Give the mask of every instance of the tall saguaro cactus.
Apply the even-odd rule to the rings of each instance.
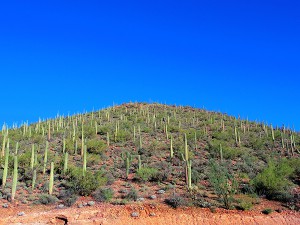
[[[44,175],[46,171],[47,159],[48,155],[47,157],[48,153],[49,143],[50,142],[46,141],[46,145],[45,149],[44,158],[43,173]]]
[[[54,164],[55,163],[51,162],[50,172],[49,187],[49,194],[52,195],[53,191],[54,176]]]
[[[85,176],[87,168],[87,146],[84,146],[83,161],[83,176]]]
[[[12,191],[11,198],[13,202],[15,197],[16,192],[18,177],[18,159],[16,154],[14,157],[14,165],[13,178]]]
[[[182,157],[186,164],[185,168],[186,178],[186,183],[188,187],[189,190],[192,186],[191,178],[192,174],[191,165],[192,164],[190,159],[189,158],[189,153],[188,149],[187,138],[186,134],[184,135],[185,139],[185,153],[184,157],[182,154]]]
[[[8,166],[9,152],[9,138],[7,141],[7,146],[5,152],[5,160],[3,174],[2,183],[2,187],[4,188],[6,184],[8,170]]]

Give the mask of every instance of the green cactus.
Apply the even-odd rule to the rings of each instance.
[[[220,143],[220,158],[222,162],[223,160],[223,154],[222,145]]]
[[[66,152],[64,156],[64,171],[63,169],[64,174],[65,174],[68,168],[68,152]]]
[[[8,167],[9,151],[9,137],[7,140],[7,145],[5,151],[5,160],[3,174],[2,183],[2,187],[4,188],[6,184],[8,171]]]
[[[74,154],[77,155],[78,141],[76,139],[75,141]]]
[[[6,142],[6,138],[7,138],[5,134],[3,136],[2,151],[1,156],[4,157],[5,153]]]
[[[142,156],[138,155],[138,169],[141,169],[142,165],[141,161],[141,157]]]
[[[14,164],[13,179],[12,189],[11,198],[13,202],[15,197],[16,192],[18,177],[18,158],[15,154],[14,159]]]
[[[50,142],[46,141],[46,145],[45,149],[44,158],[43,173],[44,175],[46,171],[47,161],[47,157],[48,153],[49,143]]]
[[[52,195],[53,191],[54,176],[54,164],[55,163],[51,162],[50,172],[49,187],[49,195]]]
[[[82,125],[82,129],[81,142],[81,156],[83,156],[84,152],[84,137],[83,124]]]
[[[83,175],[84,177],[87,169],[87,147],[85,144],[84,148],[83,161]]]
[[[124,161],[126,169],[126,177],[128,180],[128,177],[130,169],[130,164],[132,160],[132,155],[128,152],[125,153],[127,154],[122,153],[121,156],[121,157]]]
[[[139,147],[141,150],[143,145],[142,144],[142,136],[140,134],[139,139]]]
[[[30,165],[32,170],[34,166],[34,161],[35,157],[34,159],[35,155],[35,147],[33,143],[32,145],[31,158],[31,162]]]
[[[191,175],[192,177],[191,168],[191,160],[189,160],[189,153],[187,141],[187,137],[185,133],[184,137],[185,143],[185,155],[182,154],[183,161],[185,161],[185,169],[186,179],[186,183],[188,187],[189,190],[191,187],[191,178],[192,180]]]

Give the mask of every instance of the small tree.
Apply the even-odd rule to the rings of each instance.
[[[212,161],[211,160],[210,167],[209,180],[214,189],[214,191],[221,199],[224,204],[224,207],[229,210],[233,199],[233,196],[236,192],[238,187],[238,183],[234,177],[234,175],[229,172],[227,168],[224,164],[217,164],[216,162]]]

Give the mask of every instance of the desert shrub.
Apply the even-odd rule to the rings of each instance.
[[[75,204],[78,198],[78,196],[73,194],[74,195],[72,195],[68,198],[64,200],[64,204],[69,207]]]
[[[66,138],[65,141],[65,147],[67,152],[70,153],[74,153],[75,147],[75,145],[72,139],[70,138]],[[78,149],[78,146],[77,147]]]
[[[128,131],[123,130],[119,130],[117,134],[116,140],[117,142],[121,142],[128,141],[131,137],[132,136],[130,132]]]
[[[97,189],[92,195],[95,200],[99,202],[107,202],[111,201],[112,197],[113,199],[114,193],[113,189],[109,188],[99,188],[101,189]]]
[[[84,132],[83,131],[84,135],[84,138],[92,139],[96,137],[95,128],[94,126],[87,126],[85,125],[83,130]],[[81,139],[82,137],[82,133],[80,132],[78,134]],[[80,126],[80,131],[81,131],[82,128]]]
[[[262,213],[267,215],[272,213],[273,211],[273,210],[269,208],[265,208],[267,209],[262,210]]]
[[[220,132],[216,131],[218,132],[213,132],[212,134],[212,138],[214,138],[218,140],[229,142],[229,141],[233,141],[234,139],[234,133],[229,133],[228,131],[222,132]]]
[[[139,180],[144,181],[148,181],[156,177],[156,176],[158,172],[158,170],[154,168],[148,167],[143,167],[139,169],[138,169],[136,173],[136,178]]]
[[[295,170],[290,166],[286,160],[284,160],[279,163],[275,163],[274,161],[270,161],[265,169],[254,178],[251,182],[255,189],[258,194],[265,194],[267,198],[285,201],[285,199],[288,200],[290,190],[292,186],[292,182],[288,180],[288,177],[292,175]]]
[[[92,173],[91,171],[86,171],[85,177],[84,175],[83,177],[83,172],[81,168],[73,168],[69,170],[68,178],[68,182],[67,185],[76,193],[80,195],[85,196],[89,195],[99,187],[105,184],[106,183],[106,179],[101,172]]]
[[[100,126],[98,129],[98,134],[102,135],[106,135],[107,133],[108,131],[109,133],[110,129],[108,126]]]
[[[226,159],[234,159],[242,155],[243,153],[243,149],[245,152],[245,149],[234,147],[230,147],[227,142],[220,141],[215,139],[212,139],[208,144],[208,149],[212,157],[217,158],[221,157],[220,156],[220,143],[222,147],[223,157]]]
[[[106,149],[107,145],[103,140],[91,139],[87,141],[87,151],[90,153],[99,154],[104,153],[102,152]]]
[[[59,200],[54,196],[46,194],[43,194],[39,197],[38,202],[38,203],[46,205],[51,204],[53,204]]]
[[[131,188],[129,192],[123,197],[128,200],[135,201],[138,199],[138,194],[136,190],[137,189]]]
[[[217,162],[211,161],[210,164],[210,169],[209,180],[211,184],[213,187],[214,191],[221,199],[226,209],[230,209],[231,205],[233,201],[233,196],[236,192],[238,187],[238,184],[233,174],[232,174],[228,171],[227,166],[220,164],[215,163]]]
[[[170,198],[165,199],[165,203],[170,206],[174,208],[177,208],[181,206],[185,205],[185,200],[180,196],[173,196]]]
[[[246,196],[244,196],[240,199],[238,201],[238,206],[237,204],[236,208],[244,211],[246,210],[249,210],[253,208],[253,204],[255,200],[252,197],[248,196],[244,195]]]

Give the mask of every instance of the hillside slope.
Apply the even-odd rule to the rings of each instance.
[[[182,206],[193,206],[214,209],[220,207],[245,210],[257,208],[261,202],[267,200],[278,201],[273,209],[265,209],[268,214],[272,210],[299,209],[299,188],[300,162],[299,156],[300,142],[299,134],[285,127],[277,128],[261,123],[243,120],[222,114],[189,107],[180,107],[156,104],[131,103],[108,108],[95,112],[63,117],[63,116],[29,125],[25,124],[18,128],[8,129],[3,126],[0,138],[2,144],[1,155],[1,203],[11,205],[62,204],[64,208],[76,203],[82,206],[79,196],[88,196],[89,200],[99,202],[109,202],[116,205],[122,205],[137,201],[146,204],[167,204],[175,208]]]

